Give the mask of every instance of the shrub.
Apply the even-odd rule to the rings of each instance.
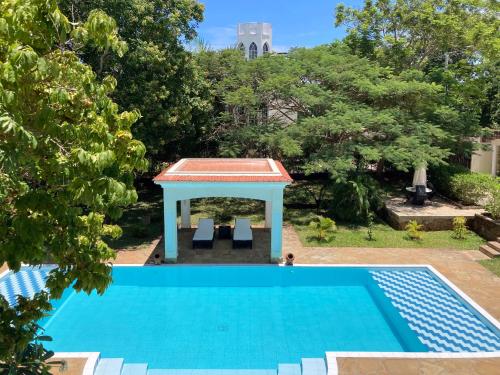
[[[500,220],[500,187],[497,183],[497,186],[491,191],[490,196],[488,199],[488,203],[485,206],[486,209],[491,215],[494,220]]]
[[[465,204],[484,204],[489,196],[495,189],[498,183],[497,178],[487,174],[479,173],[462,173],[455,175],[451,179],[451,191],[454,197],[455,197]]]
[[[421,240],[423,236],[423,232],[422,231],[423,225],[418,223],[416,220],[412,220],[408,222],[408,223],[405,227],[406,232],[409,239],[414,240]]]
[[[374,241],[375,239],[373,230],[374,228],[374,216],[373,212],[369,212],[367,216],[367,239],[370,241]]]
[[[149,233],[148,226],[142,223],[138,223],[130,226],[130,233],[133,237],[138,238],[143,238],[147,237]]]
[[[337,219],[353,223],[365,223],[370,212],[378,210],[383,207],[384,193],[380,187],[379,183],[369,175],[363,174],[355,177],[349,180],[340,182],[336,182],[332,184],[332,201],[330,207],[333,216]]]
[[[459,174],[470,173],[469,169],[461,165],[453,164],[446,165],[441,165],[430,168],[429,173],[429,179],[432,184],[437,191],[442,194],[451,198],[455,198],[451,190],[451,180],[455,175]]]
[[[466,238],[466,235],[468,231],[466,225],[466,221],[465,217],[455,217],[453,220],[453,233],[452,237],[456,239],[460,239],[461,240]]]
[[[317,216],[310,222],[309,226],[315,231],[316,237],[319,242],[326,241],[326,242],[330,241],[333,237],[334,233],[336,230],[336,225],[335,221],[327,217]]]

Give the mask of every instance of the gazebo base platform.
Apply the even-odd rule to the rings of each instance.
[[[453,218],[460,216],[464,217],[469,221],[474,220],[475,214],[483,212],[483,209],[473,208],[462,208],[454,205],[438,197],[434,197],[432,201],[427,200],[423,206],[417,206],[407,202],[405,198],[399,197],[394,197],[385,202],[386,219],[391,226],[398,230],[404,230],[406,225],[409,221],[414,220],[424,225],[424,230],[428,231],[445,230],[450,230],[453,226]]]
[[[165,263],[194,264],[206,264],[210,263],[225,264],[261,264],[278,263],[281,259],[272,260],[270,258],[271,234],[269,229],[265,228],[257,228],[253,227],[253,244],[252,248],[239,249],[232,249],[232,239],[214,239],[212,249],[192,249],[192,238],[196,229],[180,229],[178,232],[178,256],[177,260],[171,259],[166,259]],[[156,247],[156,251],[160,253],[163,259],[164,251],[164,244],[161,240]]]

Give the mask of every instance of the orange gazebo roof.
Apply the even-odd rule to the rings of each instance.
[[[236,158],[190,158],[186,159],[182,159],[164,170],[154,178],[154,182],[169,182],[167,181],[178,182],[280,182],[291,183],[292,179],[281,163],[272,159]]]

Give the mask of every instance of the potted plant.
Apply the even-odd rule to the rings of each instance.
[[[161,258],[159,253],[156,253],[154,256],[154,264],[157,265],[161,265]]]
[[[286,255],[285,264],[288,266],[293,266],[293,265],[295,258],[294,254],[293,253],[289,253]]]

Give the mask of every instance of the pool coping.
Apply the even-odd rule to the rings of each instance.
[[[393,359],[397,358],[402,359],[470,359],[493,358],[500,358],[500,351],[493,351],[491,352],[442,352],[438,353],[434,352],[325,352],[325,359],[327,367],[328,375],[339,375],[338,369],[337,358],[368,358]],[[302,267],[324,267],[339,268],[343,267],[362,268],[425,268],[430,272],[468,304],[490,324],[500,330],[500,323],[490,314],[457,286],[430,264],[319,264],[300,264],[298,263],[293,266]],[[205,264],[164,264],[160,265],[148,264],[112,264],[113,267],[193,267],[219,266],[236,267],[240,266],[253,267],[288,267],[284,264],[234,264],[209,263]],[[98,362],[100,358],[100,352],[56,352],[53,357],[62,358],[80,358],[89,357],[83,371],[82,375],[93,375]],[[0,279],[11,271],[7,270],[0,274]]]

